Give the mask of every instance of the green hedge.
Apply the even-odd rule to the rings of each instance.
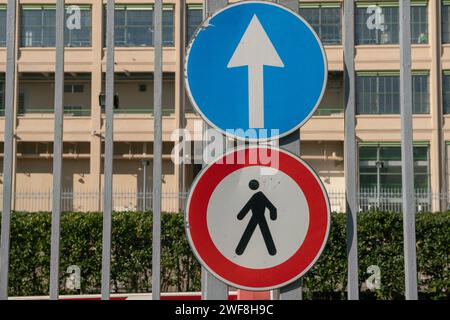
[[[359,280],[361,285],[370,276],[365,272],[369,265],[378,265],[381,270],[381,289],[373,292],[362,289],[361,297],[371,299],[403,299],[404,286],[402,222],[400,213],[371,212],[358,215]],[[51,217],[49,213],[13,213],[11,223],[10,296],[35,295],[48,295],[48,290]],[[111,283],[115,292],[147,292],[151,290],[151,213],[126,212],[113,214]],[[102,215],[98,213],[64,213],[61,220],[60,286],[62,294],[74,294],[65,288],[66,270],[69,265],[80,266],[82,277],[82,293],[99,293],[101,279]],[[449,299],[450,275],[449,267],[450,231],[450,213],[422,213],[417,215],[417,248],[420,298]],[[346,220],[344,214],[333,214],[329,240],[319,260],[303,279],[306,298],[345,299],[347,267],[346,252]],[[200,267],[192,255],[185,237],[182,214],[163,214],[162,225],[162,291],[194,291],[200,289]]]

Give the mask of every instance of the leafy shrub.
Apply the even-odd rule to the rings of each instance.
[[[404,274],[402,216],[397,213],[371,212],[359,214],[358,221],[359,280],[361,284],[361,299],[404,299]],[[9,288],[10,296],[37,295],[48,295],[49,281],[51,213],[12,213]],[[150,212],[121,212],[113,214],[111,260],[111,283],[113,292],[151,292],[152,248],[152,216]],[[76,293],[65,288],[67,266],[76,265],[81,269],[81,293],[99,293],[101,280],[102,215],[98,213],[63,213],[61,219],[60,270],[60,294],[71,294]],[[421,213],[417,215],[416,232],[420,298],[449,299],[450,274],[449,270],[450,226],[450,213]],[[317,263],[303,278],[304,296],[311,299],[346,299],[347,262],[346,251],[346,214],[333,214],[329,239],[325,248]],[[184,233],[183,214],[162,214],[162,234],[161,277],[162,291],[200,291],[200,267],[191,252]],[[370,276],[366,271],[371,264],[381,268],[381,289],[371,292],[365,289],[364,280]]]

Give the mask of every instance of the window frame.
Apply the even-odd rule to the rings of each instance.
[[[399,45],[399,1],[381,1],[371,2],[357,1],[355,9],[355,46],[362,45]],[[367,29],[361,26],[366,26],[367,20],[366,18],[362,23],[359,14],[362,10],[361,9],[367,10],[370,5],[376,5],[382,8],[397,8],[397,19],[390,19],[388,26],[397,26],[397,29],[390,33],[386,30],[386,34],[389,34],[392,40],[384,42],[381,41],[381,33],[384,31],[378,30],[369,30],[369,37],[372,32],[375,32],[375,39],[365,38],[359,39],[364,33],[364,29],[367,33]],[[428,1],[420,0],[413,0],[411,3],[411,44],[416,45],[427,45],[429,41]],[[425,20],[416,21],[414,18],[413,10],[418,7],[425,8]],[[425,25],[425,32],[424,36],[426,39],[421,42],[419,40],[421,36],[417,37],[413,34],[417,27],[419,30]],[[363,17],[368,17],[366,11]]]
[[[68,15],[67,10],[68,7],[75,5],[79,7],[80,7],[81,11],[88,11],[89,13],[89,38],[88,42],[84,45],[74,45],[74,43],[72,40],[73,35],[77,30],[71,30],[67,28],[67,24],[65,24],[64,32],[64,42],[65,47],[72,48],[81,48],[92,47],[92,7],[90,4],[66,4],[65,9],[65,22],[67,22]],[[81,22],[81,27],[87,27],[82,24]],[[83,20],[83,16],[81,16],[82,22]]]
[[[54,26],[46,24],[44,20],[44,11],[52,11],[56,19],[56,4],[24,4],[20,6],[20,40],[19,42],[20,48],[51,48],[56,46],[56,20]],[[39,11],[41,18],[41,24],[28,26],[28,28],[40,28],[41,35],[38,41],[41,45],[35,45],[32,39],[30,44],[27,44],[27,38],[24,30],[26,30],[23,20],[23,15],[25,11]],[[69,48],[78,47],[82,48],[87,47],[92,47],[92,9],[91,5],[77,4],[66,4],[64,12],[65,22],[66,22],[68,17],[67,8],[73,5],[79,6],[81,10],[89,11],[90,16],[89,35],[89,42],[84,45],[73,45],[73,43],[68,41],[74,31],[67,28],[66,23],[64,25],[64,47]],[[51,42],[45,44],[45,38],[47,36],[53,37]],[[45,29],[52,30],[46,33]]]
[[[203,22],[203,6],[200,4],[187,4],[186,7],[186,37],[185,41],[187,46],[194,36],[196,32]],[[189,12],[193,12],[192,11],[200,12],[200,23],[195,25],[195,27],[189,24],[190,20],[189,17]]]
[[[304,3],[300,2],[299,9],[300,14],[313,28],[321,40],[324,46],[329,46],[342,45],[342,8],[341,3],[337,2],[323,3]],[[339,25],[338,29],[339,33],[336,39],[331,40],[323,38],[324,30],[325,26],[329,26],[329,24],[324,24],[323,18],[326,17],[323,11],[329,9],[339,9]],[[308,10],[317,9],[319,14],[318,21],[318,25],[316,26],[307,19],[307,17],[302,14],[302,10]]]
[[[0,25],[0,30],[2,29],[4,30],[4,34],[1,34],[0,37],[0,47],[6,47],[6,43],[7,23],[7,8],[6,4],[0,4],[0,12],[3,16],[4,13],[4,18],[5,22],[3,27],[3,25]],[[4,41],[3,39],[4,36]]]
[[[443,0],[441,3],[441,32],[442,44],[450,44],[450,0]],[[444,14],[445,12],[443,11],[448,11]]]
[[[401,146],[400,142],[363,142],[358,144],[358,183],[360,190],[377,190],[377,192],[384,192],[387,190],[396,190],[400,191],[402,187],[401,185],[383,186],[383,177],[396,176],[397,179],[402,177],[401,165],[395,165],[395,163],[401,161]],[[421,167],[426,168],[425,172],[415,170],[414,175],[414,182],[418,178],[425,176],[427,183],[426,187],[417,188],[415,183],[415,191],[418,192],[428,191],[431,187],[430,181],[431,177],[430,172],[430,145],[428,141],[413,141],[414,159],[414,168]],[[391,158],[387,157],[382,157],[381,150],[390,148],[395,149],[400,156]],[[361,152],[363,148],[370,149],[376,149],[375,158],[361,158]],[[363,186],[361,182],[361,176],[369,176],[376,177],[376,183]],[[426,148],[426,158],[424,159],[416,155],[419,148]],[[385,167],[385,163],[393,162],[392,168],[397,169],[390,172],[389,169],[389,165]],[[365,172],[361,168],[370,168],[373,170],[368,170]]]
[[[115,35],[115,47],[128,48],[147,48],[154,47],[154,37],[153,33],[154,27],[154,4],[115,4],[115,11],[120,10],[124,10],[125,13],[124,18],[124,24],[117,24],[117,20],[115,22],[115,34],[118,35],[118,28],[123,29],[124,37],[123,43],[117,43],[118,39]],[[163,47],[168,48],[175,46],[175,5],[171,4],[163,4],[163,23],[162,27],[163,37]],[[150,31],[149,34],[149,41],[140,45],[130,44],[128,39],[127,41],[129,32],[127,30],[134,28],[144,28],[148,27]],[[150,24],[134,25],[128,25],[127,20],[128,20],[128,11],[151,11],[151,19]],[[103,9],[104,14],[103,17],[103,37],[104,45],[106,42],[106,7],[104,4]],[[172,20],[170,24],[165,24],[164,12],[171,11]],[[165,42],[164,38],[165,36],[164,30],[166,30],[171,28],[170,40]],[[114,19],[118,19],[116,14]]]
[[[443,111],[444,115],[450,115],[450,70],[447,70],[443,72],[442,84],[443,98]]]
[[[400,115],[400,75],[398,71],[391,71],[369,72],[361,71],[356,73],[356,115]],[[428,71],[422,71],[414,70],[412,73],[412,93],[413,115],[430,114],[430,79]],[[380,78],[386,81],[388,77],[395,78],[396,84],[392,83],[391,88],[394,86],[399,88],[398,93],[391,91],[393,95],[388,95],[389,91],[381,91],[382,86]],[[360,80],[364,78],[369,78],[376,81],[376,91],[374,92],[360,89]],[[415,82],[425,76],[427,77],[426,89],[425,93],[422,91],[416,92],[415,87]],[[392,112],[381,112],[383,107],[382,102],[385,103],[390,100]],[[361,106],[360,101],[365,102],[367,97],[359,98],[366,93],[371,92],[368,96],[370,100],[368,109],[365,104]],[[417,102],[416,96],[426,100],[426,104],[425,108]],[[373,103],[375,103],[375,112],[368,112],[365,110],[373,110],[374,108]],[[386,105],[384,105],[384,111],[386,111]],[[384,87],[386,87],[386,83],[385,81]],[[396,108],[398,108],[398,113]]]

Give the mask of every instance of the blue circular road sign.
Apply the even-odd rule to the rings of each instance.
[[[303,18],[292,11],[277,4],[261,1],[247,1],[230,5],[219,11],[203,23],[190,43],[187,54],[185,70],[186,87],[190,99],[194,107],[209,124],[224,134],[240,139],[257,140],[270,140],[285,136],[297,129],[311,117],[320,102],[325,90],[327,78],[327,64],[325,52],[320,40],[312,28]]]

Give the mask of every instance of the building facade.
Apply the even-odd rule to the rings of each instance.
[[[356,132],[358,144],[359,188],[365,196],[361,209],[375,207],[382,202],[399,203],[398,193],[401,189],[399,8],[398,1],[355,1]],[[104,89],[105,67],[105,0],[66,0],[65,56],[63,185],[66,193],[66,210],[101,210],[100,196],[103,182],[104,112],[100,97]],[[14,175],[15,210],[49,210],[52,183],[53,113],[55,57],[55,0],[19,0],[16,7],[15,147]],[[119,102],[115,110],[114,137],[114,186],[116,210],[137,210],[151,202],[152,169],[153,123],[153,5],[151,0],[116,0],[115,35],[115,88]],[[415,186],[420,210],[447,210],[450,180],[450,0],[412,1],[411,24],[412,29],[413,109]],[[333,211],[345,211],[343,197],[334,200],[333,195],[344,195],[344,71],[342,37],[342,1],[299,1],[300,13],[314,28],[324,44],[328,61],[329,79],[324,97],[314,116],[300,129],[302,157],[314,167],[332,197]],[[184,91],[183,61],[186,47],[203,18],[202,0],[165,0],[163,18],[163,188],[166,198],[162,203],[167,211],[179,210],[183,206],[180,200],[202,165],[191,164],[177,165],[170,159],[175,142],[171,134],[178,128],[186,128],[192,132],[201,119],[193,109]],[[4,79],[6,67],[6,0],[0,0],[0,136],[3,141],[4,119]],[[0,143],[0,152],[3,157],[3,143]]]

